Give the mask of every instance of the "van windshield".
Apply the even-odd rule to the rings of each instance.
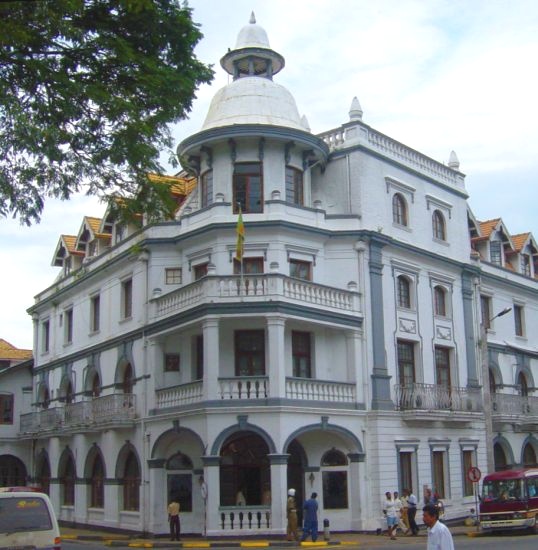
[[[23,531],[52,530],[52,521],[45,501],[41,498],[4,498],[0,499],[0,533],[11,533]]]
[[[489,480],[484,482],[482,492],[482,497],[484,501],[511,501],[522,500],[525,498],[524,483],[524,479],[514,479],[512,480]]]

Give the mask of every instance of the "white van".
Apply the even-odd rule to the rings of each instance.
[[[47,494],[35,492],[0,492],[0,550],[7,548],[11,549],[32,547],[36,549],[51,550],[61,550],[60,532],[55,514]]]

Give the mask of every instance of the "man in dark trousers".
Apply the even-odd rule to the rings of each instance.
[[[178,542],[180,539],[180,521],[179,517],[180,505],[174,497],[170,503],[169,503],[167,511],[168,511],[168,519],[170,527],[170,533],[171,541],[177,540]]]
[[[408,494],[408,518],[411,531],[414,536],[418,535],[419,528],[416,522],[415,518],[417,511],[417,502],[418,504],[417,498],[412,491],[406,490]]]
[[[318,510],[317,493],[313,492],[310,499],[306,500],[303,506],[304,514],[303,531],[301,541],[304,541],[311,534],[312,542],[316,542],[318,535],[318,521],[317,514]]]

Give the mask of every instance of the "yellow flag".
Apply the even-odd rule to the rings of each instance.
[[[236,252],[235,256],[238,261],[242,261],[244,250],[245,231],[243,222],[242,215],[241,207],[239,205],[239,212],[236,229],[237,238],[236,247]]]

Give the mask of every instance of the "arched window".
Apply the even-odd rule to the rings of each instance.
[[[180,510],[186,512],[192,512],[192,490],[192,476],[193,464],[191,458],[180,452],[174,455],[168,460],[166,465],[167,473],[167,486],[168,498],[167,503],[174,500],[180,504]]]
[[[123,375],[122,389],[124,394],[131,394],[133,391],[133,372],[132,367],[130,363],[128,363],[125,368]]]
[[[528,397],[528,385],[527,380],[524,374],[525,373],[520,372],[518,376],[517,383],[520,389],[520,395],[524,397]]]
[[[507,469],[508,465],[505,451],[500,443],[495,443],[494,448],[494,455],[495,471],[499,471]]]
[[[126,458],[123,479],[123,498],[124,510],[137,511],[139,510],[140,469],[136,455],[131,450]]]
[[[492,370],[490,368],[489,373],[489,380],[490,394],[492,395],[496,393],[497,386],[496,383],[494,374]]]
[[[444,288],[440,286],[436,286],[434,289],[434,311],[435,315],[440,316],[446,316],[446,292]]]
[[[100,454],[96,454],[93,460],[90,482],[90,507],[95,508],[104,508],[104,485],[105,471],[103,462]]]
[[[93,375],[91,382],[91,396],[95,398],[100,396],[101,389],[101,384],[99,376],[97,372],[96,371]]]
[[[407,204],[403,196],[399,193],[394,193],[392,202],[393,223],[403,226],[408,226]]]
[[[433,212],[432,219],[433,237],[438,240],[446,241],[446,228],[445,219],[443,215],[438,209]]]
[[[397,277],[397,303],[398,307],[409,309],[411,308],[411,303],[410,282],[408,278],[401,275]]]
[[[47,409],[50,405],[50,396],[48,387],[44,386],[43,385],[41,392],[40,391],[41,397],[40,401],[43,409]]]
[[[323,505],[324,509],[348,509],[348,473],[347,469],[348,463],[347,459],[343,452],[333,448],[325,453],[321,459],[322,475],[323,497]]]
[[[50,465],[49,461],[48,456],[44,450],[38,458],[36,472],[36,480],[38,485],[43,493],[50,494],[50,482],[51,474]]]

